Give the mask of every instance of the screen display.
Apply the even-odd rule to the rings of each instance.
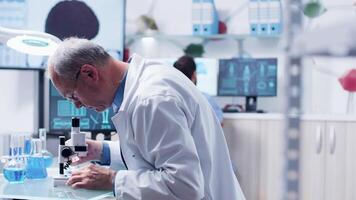
[[[205,58],[194,58],[195,63],[196,65],[197,83],[196,85],[199,90],[212,96],[216,96],[217,94],[218,70],[218,61],[217,59]],[[179,58],[158,58],[156,59],[150,59],[150,60],[163,63],[164,64],[169,66],[173,66],[174,62]]]
[[[217,59],[199,58],[195,58],[197,76],[197,86],[199,90],[212,96],[216,96],[217,94],[218,71],[218,61]]]
[[[30,30],[46,32],[56,36],[61,39],[73,36],[89,39],[102,46],[108,51],[110,55],[117,59],[122,60],[123,56],[124,36],[125,8],[125,0],[74,0],[70,1],[50,0],[46,0],[42,1],[38,0],[2,0],[0,3],[0,26],[9,28]],[[7,47],[6,45],[0,44],[0,68],[35,68],[44,69],[46,66],[46,61],[47,57],[28,55],[18,52]]]
[[[111,118],[113,116],[113,112],[112,108],[100,113],[93,110],[87,109],[83,107],[78,109],[72,102],[65,99],[60,95],[54,86],[50,82],[49,113],[49,128],[51,133],[66,131],[70,130],[71,126],[71,117],[80,117],[80,127],[82,131],[101,132],[101,133],[114,131],[116,129],[112,123]]]
[[[239,59],[235,58],[233,59],[221,59],[219,62],[218,91],[218,96],[277,96],[277,58],[246,59]]]

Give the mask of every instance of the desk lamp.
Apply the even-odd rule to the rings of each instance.
[[[5,44],[9,47],[15,50],[26,54],[42,56],[46,56],[50,55],[54,52],[61,40],[54,36],[50,34],[42,32],[27,30],[13,29],[7,28],[0,26],[0,44]]]

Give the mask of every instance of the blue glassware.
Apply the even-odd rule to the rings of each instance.
[[[47,177],[47,172],[45,166],[45,161],[43,156],[29,156],[27,160],[26,171],[26,178],[31,179],[42,179]]]
[[[25,168],[19,168],[13,167],[15,168],[9,167],[7,167],[3,169],[3,173],[5,178],[11,183],[23,183],[25,179],[25,176],[26,172]]]
[[[31,179],[42,179],[47,177],[47,171],[45,165],[45,161],[44,157],[42,153],[42,149],[41,140],[36,138],[37,139],[32,139],[31,144],[31,153],[28,157],[27,159],[26,172],[26,178]]]
[[[9,156],[3,156],[1,160],[4,162],[3,173],[4,176],[7,181],[11,183],[20,183],[24,182],[26,170],[25,169],[25,164],[26,164],[24,156],[21,154],[22,146],[22,141],[23,136],[19,134],[12,134],[10,135]]]
[[[42,154],[44,158],[45,162],[45,167],[47,168],[51,166],[53,162],[53,157],[52,153],[49,152],[46,147],[46,135],[47,133],[45,128],[41,128],[40,130],[39,128],[39,137],[41,141],[42,147]]]

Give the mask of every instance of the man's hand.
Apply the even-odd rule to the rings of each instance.
[[[81,170],[76,171],[72,173],[72,175],[69,179],[66,184],[71,186],[74,188],[96,189],[104,189],[111,190],[113,186],[116,174],[116,172],[110,169],[109,169],[92,164],[87,167]]]
[[[101,158],[102,151],[103,147],[103,143],[101,141],[97,141],[89,139],[86,139],[86,143],[88,146],[88,152],[86,157],[77,157],[80,159],[75,159],[72,164],[76,165],[77,164],[83,163],[87,161],[94,160],[100,160]],[[68,142],[67,140],[66,144]]]

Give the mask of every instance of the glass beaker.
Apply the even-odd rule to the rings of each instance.
[[[42,179],[47,177],[47,171],[45,165],[45,161],[42,152],[42,147],[41,140],[37,138],[33,138],[31,142],[31,151],[30,155],[27,157],[26,174],[26,178],[31,179]]]
[[[47,168],[51,166],[53,162],[53,154],[48,151],[46,147],[46,137],[47,133],[45,128],[41,128],[40,130],[39,128],[39,137],[41,141],[42,147],[42,154],[44,158],[45,166]]]
[[[22,139],[22,135],[18,135],[15,133],[10,136],[9,156],[3,156],[2,159],[3,164],[4,162],[3,172],[5,179],[10,183],[23,183],[25,179],[26,169],[26,161],[24,155],[21,155],[21,151],[22,145],[21,143]]]

